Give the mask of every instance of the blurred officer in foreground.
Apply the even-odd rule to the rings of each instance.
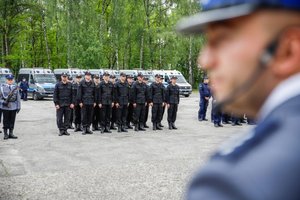
[[[78,92],[77,96],[81,110],[81,118],[83,129],[82,135],[89,134],[93,134],[93,133],[90,129],[91,123],[92,125],[93,114],[93,110],[96,105],[96,94],[95,85],[91,77],[91,74],[88,70],[85,74],[84,80],[81,81],[78,88]]]
[[[103,80],[100,84],[99,91],[99,95],[98,100],[99,98],[98,105],[102,110],[101,114],[102,112],[101,133],[107,132],[105,133],[111,133],[110,129],[110,125],[112,108],[114,106],[113,91],[113,86],[112,82],[109,81],[110,76],[108,72],[105,72],[103,75]]]
[[[118,128],[118,132],[128,132],[125,127],[126,127],[126,121],[128,108],[129,100],[129,91],[130,89],[127,82],[126,81],[126,74],[122,72],[121,74],[120,72],[120,80],[115,83],[114,88],[114,97],[116,109],[116,115]]]
[[[127,81],[129,89],[129,100],[128,111],[126,123],[126,128],[129,129],[133,129],[132,125],[131,127],[131,121],[132,123],[134,116],[133,118],[134,114],[133,99],[133,89],[132,87],[134,82],[133,77],[132,75],[127,75]]]
[[[23,78],[20,84],[21,94],[21,99],[24,99],[22,100],[27,101],[27,95],[29,87],[28,80],[27,82],[26,78]]]
[[[73,109],[74,108],[72,91],[72,83],[69,82],[67,73],[62,73],[61,76],[61,81],[56,84],[54,91],[53,99],[56,109],[57,126],[59,130],[59,136],[67,135],[71,135],[67,132],[67,130],[70,124],[71,109]]]
[[[81,108],[79,104],[81,102],[79,102],[77,97],[78,89],[82,76],[79,74],[77,74],[75,80],[72,85],[73,102],[74,106],[73,112],[74,118],[73,116],[74,120],[75,128],[74,132],[82,131],[81,124]]]
[[[143,81],[146,85],[147,94],[148,94],[146,97],[146,102],[147,102],[145,110],[144,126],[144,128],[149,128],[149,126],[147,124],[149,112],[149,106],[150,102],[149,98],[150,86],[149,87],[148,82],[149,78],[145,77],[143,77]]]
[[[101,116],[101,114],[100,109],[98,105],[97,104],[94,108],[93,113],[93,118],[92,129],[93,131],[97,131],[100,130],[99,127]],[[97,98],[99,97],[98,94],[100,86],[100,79],[99,75],[94,75],[93,80],[95,84],[96,94]]]
[[[208,86],[209,81],[208,77],[204,77],[203,83],[200,83],[199,86],[200,102],[199,106],[200,106],[198,113],[198,120],[201,121],[207,121],[206,117],[207,109],[209,102],[210,96],[211,98],[211,93],[209,85]]]
[[[155,82],[154,82],[150,85],[149,92],[149,99],[150,105],[152,108],[152,116],[151,120],[153,124],[153,130],[162,130],[162,128],[158,125],[161,121],[164,103],[164,95],[165,90],[163,85],[160,81],[161,76],[158,74],[156,74],[155,77]]]
[[[13,134],[16,116],[19,112],[21,108],[20,96],[19,91],[17,86],[13,84],[14,82],[14,76],[10,74],[6,76],[6,84],[1,85],[0,90],[0,103],[1,103],[0,107],[2,111],[3,115],[3,124],[4,136],[4,140],[11,139],[17,139],[18,137]],[[9,129],[9,134],[8,132]]]
[[[145,109],[146,103],[147,89],[146,85],[143,81],[143,75],[142,73],[138,73],[138,79],[134,84],[132,90],[133,88],[132,94],[133,92],[133,99],[134,113],[135,131],[145,131],[144,127]]]
[[[284,199],[293,200],[300,199],[299,181],[300,177],[300,147],[299,143],[300,113],[300,1],[286,0],[234,0],[230,1],[212,0],[208,1],[202,1],[202,12],[193,17],[186,19],[179,24],[178,28],[181,32],[193,34],[205,33],[207,37],[207,43],[199,57],[199,65],[209,72],[211,81],[214,86],[214,93],[220,108],[228,112],[233,112],[240,117],[246,112],[248,117],[258,120],[257,125],[245,135],[241,135],[219,149],[205,167],[195,176],[190,185],[187,194],[187,200],[280,200]]]
[[[165,97],[168,110],[168,122],[169,128],[170,130],[174,129],[178,129],[177,128],[175,125],[175,123],[177,115],[178,105],[180,100],[179,91],[179,86],[175,83],[177,83],[177,78],[176,76],[172,76],[171,78],[171,82],[167,87]]]

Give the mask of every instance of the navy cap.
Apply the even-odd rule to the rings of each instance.
[[[204,79],[209,79],[208,76],[204,76]]]
[[[121,71],[120,76],[126,76],[126,73],[122,72]]]
[[[62,71],[61,76],[63,76],[67,77],[69,75],[65,72],[63,72]]]
[[[155,76],[156,78],[160,78],[163,77],[159,74],[156,74]]]
[[[130,79],[134,78],[133,75],[129,74],[128,76],[127,74],[127,78],[132,78]]]
[[[82,78],[81,74],[77,74],[76,77],[77,78]]]
[[[6,75],[6,77],[5,75],[6,79],[10,80],[14,79],[14,75],[10,74]]]
[[[98,79],[100,78],[99,75],[96,74],[96,76],[95,74],[93,78]]]
[[[110,76],[110,75],[107,71],[103,73],[103,76]]]
[[[85,74],[86,75],[91,75],[91,72],[90,71],[86,71]]]
[[[110,75],[111,80],[112,79],[115,79],[117,77],[114,75]]]
[[[177,76],[173,76],[172,75],[171,80],[174,79],[178,79]]]
[[[202,0],[201,3],[202,10],[201,13],[182,19],[177,25],[177,31],[186,34],[198,34],[202,32],[204,27],[208,24],[214,22],[226,20],[248,15],[254,12],[259,9],[264,8],[278,8],[296,10],[300,11],[300,0],[229,0],[231,1],[225,0]]]
[[[139,77],[143,77],[143,75],[140,71],[137,76]]]

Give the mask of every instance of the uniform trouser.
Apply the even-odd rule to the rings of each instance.
[[[93,116],[93,127],[98,127],[98,126],[100,123],[101,116],[100,116],[101,114],[99,106],[98,105],[94,107]]]
[[[69,126],[72,126],[72,124],[74,120],[74,113],[73,115],[74,111],[75,110],[71,109],[69,121]]]
[[[74,118],[74,122],[76,125],[80,125],[81,123],[81,109],[79,105],[75,105],[74,107],[73,116],[74,114],[73,120]]]
[[[200,101],[200,108],[198,112],[198,119],[202,119],[203,121],[206,117],[206,114],[209,101],[204,98],[201,98]]]
[[[14,110],[2,110],[3,116],[3,129],[14,129],[14,127],[16,116],[16,112],[18,111]]]
[[[92,123],[93,113],[93,107],[94,109],[93,105],[83,105],[83,107],[81,109],[81,119],[83,127],[86,128],[90,127],[91,123]]]
[[[69,106],[63,106],[56,110],[57,125],[58,129],[64,131],[68,129],[70,123],[71,109]]]
[[[132,122],[134,118],[133,116],[134,114],[134,108],[132,103],[130,103],[128,107],[127,121],[126,119],[127,125],[131,124],[129,123]]]
[[[2,117],[2,113],[3,113],[1,108],[0,110],[0,122],[1,124]]]
[[[165,111],[166,106],[165,104],[162,108],[162,113],[161,114],[160,121],[159,121],[160,123],[163,119],[163,118]]]
[[[117,121],[117,108],[114,106],[112,109],[111,118],[111,122],[114,123]]]
[[[212,120],[214,124],[218,124],[218,126],[221,122],[222,116],[222,114],[219,109],[218,111],[215,107],[215,103],[213,103],[212,108],[212,112],[211,110],[212,116]]]
[[[112,109],[111,104],[107,105],[102,105],[102,120],[101,124],[103,127],[110,126],[111,113]]]
[[[170,104],[170,107],[168,109],[168,123],[175,123],[177,115],[178,105],[179,104]]]
[[[160,123],[161,121],[163,109],[163,107],[162,103],[154,103],[152,107],[152,117],[151,119],[152,123]]]
[[[126,125],[127,114],[128,110],[128,106],[126,105],[121,105],[116,109],[116,113],[117,121],[118,126],[122,126]]]
[[[27,90],[23,90],[21,93],[21,100],[22,98],[25,102],[27,99],[27,95],[28,97],[27,92],[28,94]]]
[[[134,118],[135,124],[143,125],[144,124],[145,112],[145,107],[146,109],[145,103],[139,104],[137,103],[135,108],[134,109]]]
[[[149,110],[149,106],[147,103],[145,110],[145,116],[144,123],[145,125],[148,120]]]

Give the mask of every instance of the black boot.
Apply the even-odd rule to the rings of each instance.
[[[157,124],[155,123],[153,123],[153,130],[156,131],[157,129]]]
[[[145,122],[144,127],[145,128],[149,128],[149,127]]]
[[[133,127],[129,124],[131,123],[127,124],[127,129],[133,129]]]
[[[109,128],[109,126],[106,126],[105,129],[107,133],[112,133]]]
[[[122,132],[121,127],[122,126],[118,125],[118,131],[119,133]]]
[[[83,127],[83,130],[82,135],[86,135],[87,133],[87,127]]]
[[[121,126],[121,131],[124,132],[128,132],[124,126],[122,124]]]
[[[18,137],[13,134],[13,129],[9,129],[9,138],[12,139],[17,139]]]
[[[4,140],[6,140],[10,137],[9,136],[7,132],[7,129],[3,129],[4,131]]]
[[[138,133],[139,129],[139,125],[137,124],[135,124],[134,131],[137,131]]]
[[[92,130],[91,132],[89,125],[86,129],[86,133],[89,134],[93,134]]]
[[[59,132],[58,136],[63,136],[64,132],[63,130],[59,130]]]
[[[143,131],[147,131],[146,130],[142,124],[139,125],[139,130]]]
[[[71,123],[68,128],[70,129],[74,129],[73,125]]]
[[[177,128],[173,122],[172,124],[172,128],[176,130]]]
[[[100,129],[101,134],[103,134],[105,130],[104,131],[105,128],[101,126]]]
[[[159,126],[159,123],[156,123],[157,126],[156,127],[157,130],[162,130],[161,126]]]
[[[161,123],[160,121],[158,124],[159,127],[164,127]]]
[[[172,130],[173,126],[172,128],[172,123],[169,123],[169,130]]]
[[[75,132],[82,131],[80,127],[80,124],[76,124],[75,127],[74,133]]]
[[[114,126],[114,122],[111,122],[110,129],[112,130],[116,130],[118,129]]]
[[[65,135],[69,136],[71,134],[66,131],[68,130],[65,130],[64,132],[64,136]]]

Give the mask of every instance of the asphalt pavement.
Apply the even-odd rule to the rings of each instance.
[[[197,93],[187,98],[182,97],[180,102],[177,121],[178,130],[167,130],[166,114],[163,123],[166,127],[161,131],[153,131],[149,120],[150,129],[145,132],[135,132],[131,130],[127,133],[118,133],[114,130],[112,134],[102,134],[98,131],[91,135],[83,135],[79,132],[75,133],[70,129],[71,136],[59,137],[56,124],[54,103],[50,100],[32,101],[22,102],[22,110],[17,116],[15,133],[20,139],[3,141],[3,132],[0,136],[0,200],[110,200],[176,200],[183,199],[188,182],[193,175],[221,143],[250,126],[234,127],[227,125],[223,128],[215,128],[211,122],[198,122],[197,117],[199,102]],[[210,120],[210,111],[207,116]]]

